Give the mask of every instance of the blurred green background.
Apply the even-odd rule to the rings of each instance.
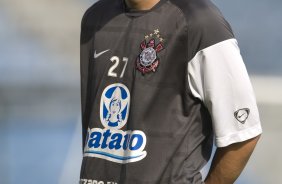
[[[78,183],[80,164],[82,158],[80,114],[79,49],[80,21],[84,11],[96,0],[61,0],[57,1],[43,0],[0,0],[0,7],[0,184],[34,184],[38,183],[45,184],[67,184]],[[259,106],[264,133],[249,163],[236,184],[273,184],[282,183],[281,175],[282,167],[282,149],[279,143],[282,138],[282,51],[282,38],[281,34],[282,26],[282,0],[251,0],[247,1],[239,0],[234,1],[214,0],[232,26],[239,43],[244,60],[252,80]]]

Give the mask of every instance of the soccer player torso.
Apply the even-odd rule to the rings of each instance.
[[[195,183],[201,183],[201,176],[199,171],[209,158],[212,144],[212,127],[209,114],[200,101],[191,95],[187,74],[187,66],[196,49],[189,49],[188,38],[187,22],[185,17],[177,6],[168,1],[160,1],[152,10],[143,12],[126,10],[122,1],[102,0],[89,9],[85,15],[82,23],[81,44],[81,71],[82,103],[84,155],[81,172],[81,183],[89,183],[148,184],[167,183],[172,184]]]

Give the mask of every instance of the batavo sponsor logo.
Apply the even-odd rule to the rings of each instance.
[[[146,145],[146,136],[143,131],[137,130],[128,130],[126,131],[120,130],[127,122],[129,109],[130,99],[130,95],[129,91],[125,85],[118,83],[109,86],[105,88],[102,94],[100,106],[100,119],[105,129],[97,128],[88,129],[87,140],[84,151],[84,156],[102,158],[114,162],[121,163],[121,164],[139,161],[146,157],[147,153],[144,149]]]
[[[136,130],[134,131],[127,131],[117,130],[103,129],[95,128],[87,131],[89,135],[86,147],[84,152],[84,156],[88,156],[102,158],[111,161],[119,163],[126,163],[139,161],[145,157],[147,153],[144,150],[146,143],[146,138],[145,134],[141,131]]]

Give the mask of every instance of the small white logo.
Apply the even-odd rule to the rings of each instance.
[[[140,55],[140,60],[141,64],[145,66],[146,67],[151,65],[157,58],[156,51],[151,47],[144,49]]]
[[[105,50],[101,52],[97,53],[95,49],[94,56],[95,59],[99,57],[110,50],[110,49],[106,50]]]

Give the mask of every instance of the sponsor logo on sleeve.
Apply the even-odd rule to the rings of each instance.
[[[245,108],[237,110],[234,114],[235,117],[240,123],[245,124],[245,123],[248,118],[250,113],[250,109],[248,108]]]
[[[146,137],[145,133],[139,130],[126,130],[128,131],[121,130],[127,123],[130,105],[130,93],[127,87],[120,83],[116,83],[110,85],[104,89],[101,97],[100,108],[100,120],[105,129],[97,128],[88,129],[87,140],[84,151],[84,156],[95,157],[108,160],[114,162],[123,164],[132,162],[136,162],[141,160],[146,157],[147,153],[144,149],[146,145]]]

